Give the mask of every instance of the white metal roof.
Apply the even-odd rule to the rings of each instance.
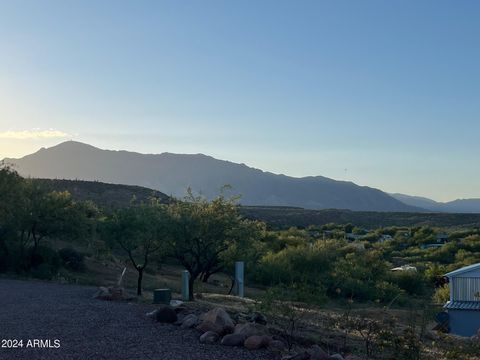
[[[476,263],[476,264],[469,265],[453,271],[446,274],[444,275],[446,276],[450,278],[450,277],[454,277],[460,274],[474,270],[480,269],[480,263]]]

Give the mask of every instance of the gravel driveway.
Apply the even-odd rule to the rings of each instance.
[[[226,359],[231,360],[274,359],[267,351],[251,351],[241,348],[232,348],[219,345],[206,345],[199,343],[197,330],[185,330],[173,325],[154,323],[145,317],[145,313],[152,308],[146,305],[103,301],[92,299],[95,288],[89,287],[32,281],[21,281],[0,279],[0,341],[5,345],[13,345],[3,340],[23,340],[23,348],[8,348],[0,347],[0,359],[130,359],[159,359],[174,360],[203,359],[207,360]],[[51,340],[51,346],[55,346],[54,340],[60,340],[60,348],[41,348],[27,347],[28,339],[33,346],[35,340]]]

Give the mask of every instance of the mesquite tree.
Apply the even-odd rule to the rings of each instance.
[[[211,275],[224,269],[226,262],[223,257],[232,247],[241,248],[245,247],[252,238],[251,233],[245,228],[253,227],[257,228],[256,223],[242,218],[239,213],[234,199],[227,199],[222,195],[209,202],[204,197],[198,197],[189,192],[189,196],[185,200],[171,203],[168,208],[169,218],[169,231],[170,235],[167,240],[169,255],[174,258],[190,272],[189,286],[190,299],[194,300],[194,283],[197,278],[202,277],[206,280]],[[245,236],[248,232],[250,236]],[[237,253],[236,249],[233,253]]]
[[[125,252],[129,260],[138,273],[137,288],[137,295],[142,295],[142,282],[144,272],[148,265],[150,257],[161,249],[166,232],[166,227],[165,206],[158,203],[153,200],[151,202],[139,205],[132,205],[127,208],[118,210],[107,220],[104,233],[108,243],[114,248],[119,248]]]

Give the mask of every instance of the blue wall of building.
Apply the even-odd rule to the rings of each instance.
[[[449,321],[450,333],[457,335],[464,336],[471,336],[475,335],[480,328],[480,311],[458,310],[453,310],[448,310],[449,317]]]

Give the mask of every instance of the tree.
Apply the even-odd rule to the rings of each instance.
[[[144,272],[148,265],[150,257],[161,249],[166,236],[166,216],[165,206],[160,204],[153,200],[147,204],[133,205],[127,208],[117,210],[106,222],[104,232],[107,241],[113,248],[118,247],[126,253],[131,263],[138,273],[137,286],[137,295],[142,295],[142,284]]]
[[[5,270],[8,266],[7,262],[10,261],[10,251],[8,243],[13,239],[15,239],[20,225],[20,220],[21,216],[18,205],[22,203],[23,197],[24,180],[12,169],[3,163],[0,163],[0,270]]]
[[[22,211],[20,231],[20,247],[22,255],[26,246],[31,243],[33,244],[31,257],[34,258],[39,245],[42,239],[46,237],[55,238],[67,238],[70,240],[82,238],[89,231],[89,227],[91,212],[91,208],[81,203],[74,201],[69,192],[46,191],[42,184],[32,180],[25,180],[24,197],[22,202],[18,205]]]
[[[170,235],[168,239],[168,247],[169,255],[174,258],[190,272],[189,286],[190,299],[194,300],[193,289],[195,280],[200,277],[207,281],[209,276],[224,269],[225,262],[222,256],[232,245],[243,249],[251,238],[243,236],[252,228],[256,226],[254,222],[243,219],[239,214],[235,202],[235,198],[225,198],[223,194],[211,201],[199,196],[194,196],[190,190],[189,194],[183,202],[178,201],[171,203],[168,208],[170,225]]]

